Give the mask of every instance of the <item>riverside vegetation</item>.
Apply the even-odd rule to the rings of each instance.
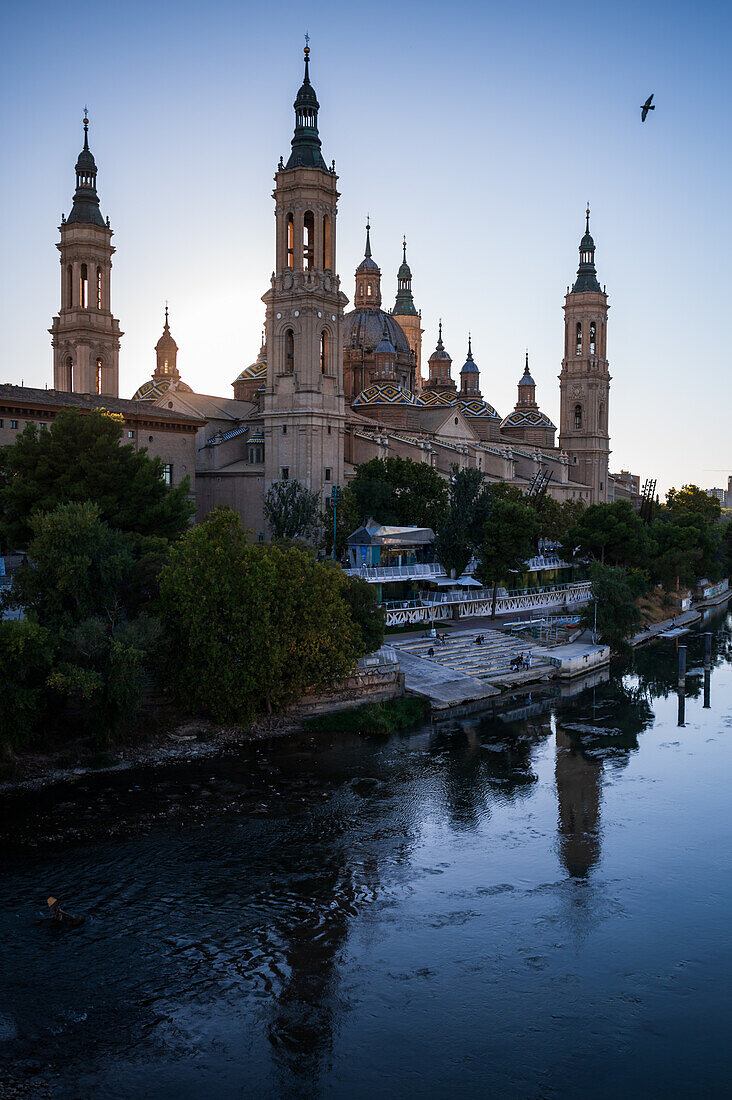
[[[23,611],[23,618],[0,621],[0,689],[6,704],[0,714],[0,747],[7,753],[81,735],[99,750],[134,733],[146,689],[164,685],[184,712],[246,726],[346,677],[359,657],[379,647],[384,635],[384,618],[371,585],[346,575],[334,561],[317,561],[313,544],[332,549],[332,516],[317,516],[312,495],[296,483],[268,493],[267,514],[275,542],[252,543],[233,510],[220,508],[194,528],[187,482],[173,489],[163,483],[161,461],[122,443],[122,419],[101,409],[86,415],[67,409],[43,432],[30,424],[13,445],[0,449],[0,544],[27,552],[4,605]],[[474,553],[481,561],[479,576],[488,586],[500,583],[530,555],[540,537],[561,540],[568,561],[575,557],[589,565],[596,595],[598,632],[617,650],[640,621],[639,602],[652,586],[677,587],[704,575],[714,579],[730,572],[732,525],[722,522],[718,503],[692,485],[671,491],[649,526],[625,502],[590,507],[525,496],[513,486],[487,486],[478,470],[455,470],[450,486],[425,465],[392,458],[364,463],[340,498],[335,551],[366,514],[376,513],[382,522],[435,527],[439,557],[449,571],[461,572]],[[377,708],[359,717],[333,716],[340,729],[351,721],[374,730],[400,718]]]

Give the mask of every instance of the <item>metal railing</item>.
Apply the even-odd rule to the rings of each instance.
[[[410,565],[394,566],[363,566],[344,570],[347,575],[360,577],[368,581],[382,581],[439,577],[447,576],[445,569],[438,563],[415,563]]]

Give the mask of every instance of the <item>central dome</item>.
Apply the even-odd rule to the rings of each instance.
[[[376,349],[383,339],[385,328],[397,354],[410,355],[410,345],[404,332],[398,323],[390,314],[378,309],[356,309],[347,314],[346,319],[344,346],[348,348],[361,347],[365,350]]]

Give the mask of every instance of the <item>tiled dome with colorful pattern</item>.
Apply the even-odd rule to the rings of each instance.
[[[416,402],[411,392],[400,385],[392,382],[384,382],[382,383],[374,383],[365,388],[353,401],[353,407],[377,404],[400,405],[408,404],[413,406]]]
[[[172,387],[176,390],[189,393],[193,392],[190,386],[181,381],[175,382],[171,379],[164,379],[156,380],[152,379],[143,384],[133,395],[133,400],[139,400],[153,403],[162,396],[169,391]]]
[[[538,428],[552,430],[556,430],[555,426],[544,413],[539,410],[533,409],[515,410],[502,421],[501,428],[512,427],[521,427]]]
[[[476,398],[471,399],[461,398],[458,402],[464,415],[471,417],[487,417],[501,420],[499,413],[488,403],[482,399]]]

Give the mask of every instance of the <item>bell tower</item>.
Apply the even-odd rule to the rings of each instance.
[[[345,416],[343,380],[343,309],[348,300],[341,290],[336,268],[337,177],[334,164],[328,169],[322,156],[318,125],[319,104],[309,76],[309,48],[306,44],[304,80],[295,100],[295,127],[288,163],[280,161],[275,177],[276,257],[270,288],[263,297],[266,306],[267,376],[263,407],[265,439],[265,491],[274,481],[295,479],[328,498],[333,484],[343,485]]]
[[[111,311],[110,280],[114,248],[111,244],[112,231],[101,215],[96,187],[97,167],[88,143],[88,116],[84,113],[84,146],[76,163],[76,186],[71,213],[60,225],[61,307],[50,328],[54,358],[54,388],[59,391],[119,396],[119,346],[122,333]]]
[[[575,283],[565,298],[565,342],[560,381],[560,426],[559,447],[569,455],[569,479],[590,486],[589,504],[608,502],[608,465],[610,453],[608,423],[610,377],[606,349],[608,304],[607,295],[597,280],[594,258],[595,244],[590,232],[590,212],[588,207],[586,214],[586,230],[579,247],[580,262]]]
[[[405,334],[415,358],[415,377],[414,392],[419,392],[422,387],[421,364],[422,336],[424,332],[421,326],[421,312],[417,310],[414,304],[412,289],[412,274],[407,259],[407,244],[405,236],[403,240],[403,261],[398,270],[397,281],[397,294],[395,304],[392,310],[392,314],[397,320]]]

